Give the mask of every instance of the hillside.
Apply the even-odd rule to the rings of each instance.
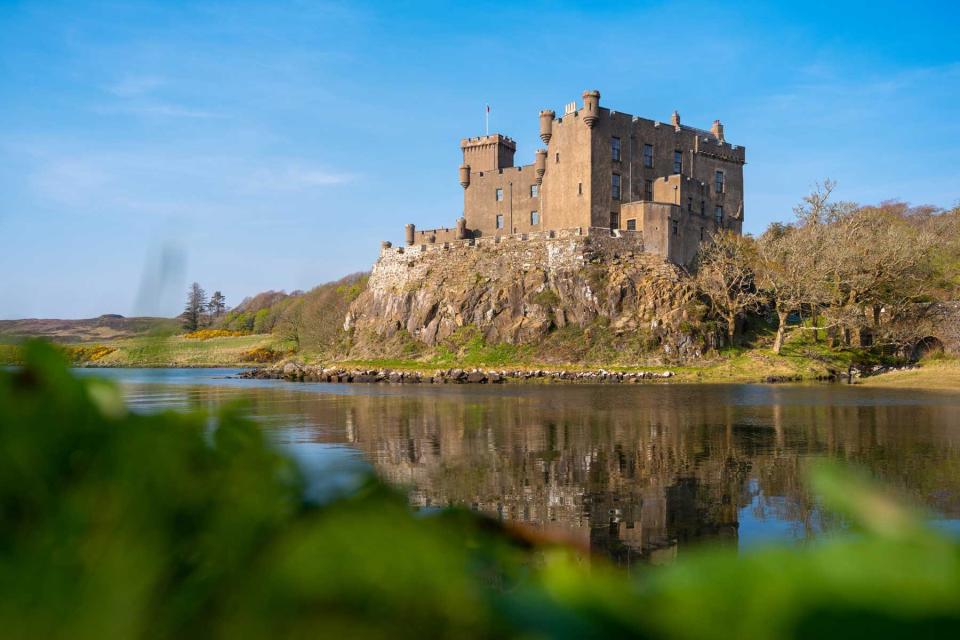
[[[151,335],[169,335],[179,330],[179,320],[172,318],[142,317],[126,317],[114,314],[105,314],[96,318],[84,319],[36,319],[0,320],[0,341],[10,342],[25,338],[38,337],[61,343],[85,343],[98,342]]]

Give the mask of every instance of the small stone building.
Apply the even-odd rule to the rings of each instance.
[[[579,228],[586,233],[641,234],[644,250],[679,264],[691,263],[701,243],[719,228],[740,232],[743,218],[743,182],[744,148],[726,142],[721,121],[715,121],[709,131],[683,125],[676,111],[668,124],[601,107],[599,91],[585,91],[581,107],[569,102],[561,116],[550,110],[539,112],[540,137],[546,147],[536,151],[533,164],[514,166],[516,143],[500,133],[461,140],[463,160],[459,173],[464,192],[463,216],[455,228],[418,230],[410,223],[406,229],[406,243],[410,245]]]

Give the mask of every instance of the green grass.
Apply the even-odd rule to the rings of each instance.
[[[245,335],[199,340],[186,339],[182,336],[136,338],[114,341],[105,345],[116,350],[94,363],[100,366],[152,367],[229,366],[248,366],[252,364],[244,359],[245,352],[257,348],[272,348],[277,351],[285,351],[285,345],[281,344],[274,335]]]
[[[960,359],[943,359],[922,360],[920,368],[901,371],[896,371],[870,377],[862,380],[861,385],[871,387],[946,390],[960,392]]]

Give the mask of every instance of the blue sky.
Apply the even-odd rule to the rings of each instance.
[[[537,112],[575,100],[585,88],[598,88],[605,106],[664,121],[677,108],[685,123],[706,128],[717,117],[724,121],[728,140],[747,146],[745,229],[758,233],[772,220],[789,220],[792,207],[816,180],[829,176],[839,181],[838,196],[866,203],[892,198],[952,207],[960,198],[960,6],[956,2],[786,3],[751,2],[486,3],[164,2],[0,2],[0,317],[90,317],[105,313],[174,315],[191,280],[224,292],[231,304],[261,290],[307,288],[371,266],[381,239],[401,240],[404,222],[426,227],[453,224],[463,205],[457,174],[460,137],[482,133],[484,103],[492,106],[491,127],[518,140],[518,161],[528,163],[537,145]]]

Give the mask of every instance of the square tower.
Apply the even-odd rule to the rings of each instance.
[[[472,172],[493,171],[514,166],[514,155],[516,151],[516,143],[510,138],[497,133],[485,136],[463,139],[460,145],[463,152],[463,163],[469,166]]]

